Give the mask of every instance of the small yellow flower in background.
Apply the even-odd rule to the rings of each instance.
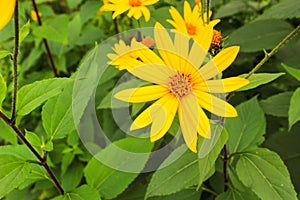
[[[206,23],[205,25],[206,18],[206,14],[202,12],[200,2],[197,3],[193,9],[193,11],[189,4],[186,0],[184,3],[184,16],[182,17],[178,11],[173,7],[171,7],[169,11],[173,19],[174,20],[167,19],[167,23],[168,22],[178,31],[187,35],[191,37],[196,41],[206,50],[208,50],[210,46],[212,38],[212,33],[208,33],[213,31],[212,28],[213,27],[220,21],[219,19],[210,21],[208,25]],[[210,38],[208,38],[202,37],[205,35]],[[210,14],[211,16],[211,11]]]
[[[16,2],[16,0],[0,0],[0,30],[9,22],[13,15]]]
[[[162,138],[171,126],[177,112],[184,140],[191,151],[197,152],[197,131],[203,138],[211,138],[210,126],[210,122],[203,109],[221,117],[233,117],[237,116],[237,112],[233,106],[209,93],[224,93],[231,92],[246,85],[250,82],[244,78],[234,77],[217,80],[211,79],[229,67],[236,57],[239,51],[239,46],[233,46],[225,49],[207,62],[204,62],[208,55],[207,50],[203,48],[195,41],[190,48],[190,37],[178,32],[174,32],[174,42],[167,31],[157,22],[154,31],[154,39],[159,55],[135,39],[132,40],[130,45],[126,45],[122,40],[113,48],[116,54],[108,54],[112,65],[121,65],[132,74],[140,79],[153,83],[153,85],[137,88],[132,88],[121,91],[114,95],[116,98],[123,101],[135,103],[146,102],[156,100],[153,104],[143,111],[134,121],[129,130],[136,130],[147,126],[151,124],[150,139],[153,142]],[[206,35],[202,36],[206,38],[213,37]],[[205,33],[212,34],[212,31]]]
[[[112,17],[114,19],[119,15],[127,11],[128,11],[127,16],[129,17],[133,17],[138,20],[143,14],[145,18],[145,21],[149,21],[150,17],[150,12],[148,8],[145,6],[154,4],[160,0],[108,0],[108,3],[103,5],[100,10],[103,11],[112,11],[114,12]]]
[[[31,18],[32,20],[37,21],[37,14],[33,9],[31,12]],[[38,14],[40,18],[42,15],[43,14],[39,12]]]

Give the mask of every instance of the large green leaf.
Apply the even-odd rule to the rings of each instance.
[[[192,188],[193,189],[186,189],[174,194],[166,196],[164,196],[150,197],[149,200],[199,200],[201,195],[202,191],[196,191],[196,190]],[[135,200],[139,200],[141,199],[137,199]],[[132,200],[131,198],[130,200]]]
[[[299,81],[300,81],[300,70],[298,69],[293,68],[288,66],[284,64],[282,64],[282,67],[291,75]]]
[[[215,14],[214,18],[222,18],[232,16],[238,13],[242,12],[249,11],[250,7],[248,6],[246,1],[234,0],[236,1],[230,1],[230,2],[226,4],[221,6],[217,11]]]
[[[15,145],[18,144],[18,139],[16,134],[1,118],[0,120],[0,138],[4,139],[5,140],[10,143]]]
[[[215,200],[257,200],[257,197],[252,195],[251,194],[250,196],[248,191],[242,192],[238,190],[237,190],[234,188],[230,188],[228,191],[224,192],[217,196]]]
[[[66,192],[63,196],[59,196],[52,199],[53,200],[89,200],[87,199],[95,200],[99,200],[101,199],[97,190],[87,185],[83,185],[70,192]]]
[[[237,90],[238,91],[243,91],[253,89],[261,85],[263,85],[272,81],[276,79],[285,74],[286,73],[256,73],[249,77],[249,80],[251,82],[247,85]],[[243,74],[239,76],[243,78],[247,76],[247,74]]]
[[[226,130],[221,126],[220,125],[216,125],[215,129],[218,131],[219,128],[223,128],[223,130],[220,136],[217,141],[217,142],[212,149],[209,154],[202,158],[199,158],[198,162],[199,170],[199,181],[198,186],[199,188],[206,179],[207,179],[210,172],[213,168],[215,165],[215,163],[223,147],[226,143],[228,138],[228,134]],[[212,132],[212,135],[214,135],[214,132]],[[200,144],[201,146],[201,141]]]
[[[64,78],[52,78],[54,79],[49,79],[35,82],[31,84],[23,86],[19,91],[18,94],[17,109],[17,113],[20,115],[26,115],[28,114],[43,103],[45,101],[52,97],[57,95],[62,92],[63,89],[66,83],[70,81],[72,79]]]
[[[227,118],[225,122],[225,127],[228,132],[229,136],[228,143],[228,149],[229,153],[240,152],[256,147],[264,141],[263,135],[265,132],[266,127],[266,123],[263,111],[260,107],[256,97],[255,97],[237,106],[238,117],[234,118]]]
[[[86,23],[88,20],[94,16],[95,16],[95,15],[99,9],[101,5],[100,2],[92,0],[93,1],[89,0],[91,1],[88,1],[80,7],[80,20],[82,24]]]
[[[0,156],[10,155],[19,159],[33,160],[37,160],[37,159],[31,151],[24,145],[7,145],[3,146],[0,146]]]
[[[0,75],[0,109],[1,111],[1,107],[4,100],[6,96],[7,90],[7,88],[6,83],[1,74]]]
[[[266,149],[255,149],[242,154],[238,160],[236,168],[238,176],[241,181],[244,185],[248,187],[257,194],[257,196],[264,200],[264,199],[268,200],[271,199],[293,200],[297,199],[296,194],[290,179],[289,173],[286,167],[283,162],[277,154]]]
[[[146,139],[130,138],[124,138],[126,139],[119,140],[113,143],[103,150],[94,156],[88,163],[85,169],[84,168],[84,173],[87,183],[91,186],[97,189],[103,197],[109,199],[114,198],[123,192],[128,186],[138,175],[144,167],[150,155],[149,153],[153,147],[153,143]]]
[[[46,132],[48,137],[50,140],[55,139],[59,139],[63,138],[70,133],[75,130],[74,121],[73,123],[72,106],[72,95],[73,83],[75,82],[69,82],[66,86],[63,92],[59,95],[52,98],[48,100],[46,104],[44,105],[42,113],[42,118],[43,126]]]
[[[288,117],[288,112],[290,105],[290,100],[292,96],[293,92],[284,92],[272,96],[260,101],[260,104],[265,114],[266,114],[278,117]]]
[[[66,45],[68,44],[68,27],[69,19],[67,15],[63,14],[64,15],[55,15],[55,17],[51,20],[44,22],[43,26],[35,28],[33,31],[33,34],[41,38],[45,38],[50,40],[62,43]]]
[[[273,6],[256,19],[258,20],[271,19],[282,19],[295,18],[299,18],[300,16],[300,1],[298,0],[285,0]]]
[[[299,104],[300,100],[300,88],[297,88],[295,92],[293,94],[291,98],[289,112],[288,110],[289,116],[288,118],[289,122],[289,129],[291,129],[291,128],[294,124],[300,120],[300,108]]]
[[[29,174],[31,169],[29,163],[22,159],[15,157],[11,155],[2,155],[4,154],[0,155],[0,198],[4,198],[3,197],[14,189],[18,187],[21,183],[25,181],[26,178]]]
[[[261,51],[264,49],[271,49],[275,47],[281,40],[293,30],[293,27],[288,23],[282,20],[264,20],[262,21],[257,21],[247,24],[236,30],[229,35],[228,42],[231,45],[237,45],[241,46],[241,52],[252,52]]]

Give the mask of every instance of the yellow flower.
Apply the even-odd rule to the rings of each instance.
[[[103,11],[114,11],[113,15],[113,19],[117,17],[119,15],[129,10],[128,14],[127,15],[128,17],[132,17],[132,15],[135,19],[139,19],[142,15],[143,14],[145,18],[145,21],[149,21],[150,17],[150,12],[148,8],[145,6],[150,5],[151,5],[159,1],[160,0],[107,0],[110,2],[108,3],[103,5],[100,10]]]
[[[0,0],[0,30],[9,22],[14,12],[14,11],[16,0]]]
[[[211,138],[210,125],[209,120],[203,109],[221,117],[233,117],[237,116],[237,112],[233,106],[209,93],[225,93],[233,91],[248,84],[249,81],[243,78],[234,77],[217,80],[211,79],[226,69],[233,62],[237,55],[239,50],[239,46],[233,46],[223,50],[213,58],[207,61],[208,53],[195,41],[190,47],[190,37],[175,31],[174,42],[167,31],[157,22],[154,31],[154,39],[159,55],[141,43],[133,39],[129,47],[122,41],[114,47],[115,54],[108,55],[113,65],[118,65],[123,61],[122,65],[132,74],[140,79],[153,83],[153,85],[137,88],[132,88],[121,91],[115,94],[115,98],[123,101],[135,103],[151,101],[156,100],[153,104],[143,111],[134,121],[129,130],[136,130],[152,124],[150,132],[150,140],[153,142],[163,137],[170,127],[177,112],[179,118],[181,130],[185,141],[187,145],[193,152],[197,152],[197,132],[202,136],[206,138]]]
[[[205,50],[209,48],[211,43],[212,37],[212,33],[208,33],[213,31],[212,30],[212,26],[213,27],[220,21],[219,19],[215,20],[209,22],[209,25],[205,24],[206,18],[206,13],[202,13],[201,6],[199,2],[198,2],[192,10],[189,3],[186,0],[184,3],[184,19],[177,10],[173,7],[171,7],[169,11],[173,19],[174,20],[167,19],[167,23],[168,22],[178,31],[187,35],[191,37],[201,45]],[[203,35],[205,35],[210,38],[207,38],[203,37]],[[210,14],[211,16],[211,11]]]

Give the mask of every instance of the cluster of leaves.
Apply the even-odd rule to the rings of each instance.
[[[84,74],[99,72],[101,67],[98,54],[101,49],[93,48],[96,42],[100,42],[114,34],[114,25],[110,12],[104,13],[98,12],[103,2],[87,0],[36,0],[44,26],[38,26],[37,22],[29,19],[32,8],[31,1],[25,0],[19,2],[21,27],[20,31],[19,82],[16,125],[25,133],[25,137],[47,162],[58,178],[66,193],[60,196],[43,166],[37,164],[37,159],[27,147],[19,141],[13,129],[4,120],[0,120],[0,197],[8,200],[19,199],[121,199],[149,199],[153,200],[186,199],[295,199],[300,190],[299,165],[300,161],[298,145],[300,137],[297,131],[299,127],[300,111],[298,104],[300,97],[299,36],[292,39],[256,73],[250,77],[251,83],[235,94],[231,99],[232,104],[237,105],[238,118],[226,119],[224,128],[219,125],[212,126],[213,133],[223,131],[215,145],[206,156],[187,151],[171,164],[153,172],[141,173],[150,157],[133,162],[130,158],[123,158],[113,145],[132,152],[148,152],[160,145],[151,143],[148,139],[133,138],[123,133],[113,120],[110,101],[113,89],[121,73],[112,67],[107,69],[99,82],[96,94],[97,117],[101,123],[101,127],[113,144],[100,151],[101,147],[95,145],[96,156],[92,157],[81,142],[76,127],[81,116],[73,116],[72,104],[74,100],[86,107],[89,100],[85,101],[81,97],[92,97],[94,90],[92,83],[88,81],[81,85],[81,93],[74,97],[73,90],[76,71],[81,68],[90,69]],[[229,0],[212,0],[213,17],[223,19],[216,29],[221,30],[223,37],[228,37],[224,42],[224,46],[235,45],[241,46],[241,51],[234,65],[224,73],[224,77],[240,74],[246,75],[265,55],[264,50],[268,51],[275,47],[300,21],[300,0],[267,1],[263,0],[245,0],[241,1]],[[10,55],[14,47],[13,20],[0,33],[0,111],[9,115],[13,87]],[[164,20],[170,17],[168,10],[171,5],[182,11],[183,1],[162,0],[150,8],[152,16],[150,21],[146,23],[142,19],[139,24],[124,15],[119,21],[121,31],[140,26],[145,27],[153,27],[155,22],[159,20],[166,28],[172,28]],[[53,78],[46,51],[43,45],[43,38],[48,40],[54,62],[63,78]],[[137,173],[119,171],[100,162],[99,158],[106,160],[116,159],[116,165],[132,166]],[[185,146],[174,150],[160,165],[167,165]],[[132,115],[138,113],[145,105],[132,105]],[[95,131],[92,124],[85,130],[87,134]],[[221,150],[225,144],[227,148],[227,155],[222,155]],[[163,140],[168,141],[168,137],[172,137],[174,129],[170,129],[170,134]],[[224,161],[227,166],[227,171],[224,175],[223,167]],[[205,147],[204,141],[200,139],[199,144]],[[228,189],[223,191],[225,176],[225,185]],[[178,127],[176,120],[172,127]],[[121,162],[116,158],[122,158]]]

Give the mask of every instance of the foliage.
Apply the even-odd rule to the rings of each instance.
[[[250,84],[227,96],[230,103],[236,107],[238,118],[210,118],[212,136],[211,140],[198,137],[198,154],[189,150],[178,135],[179,121],[177,115],[167,135],[154,143],[149,140],[149,128],[131,132],[125,122],[130,121],[145,109],[147,104],[127,104],[114,100],[114,94],[121,89],[144,84],[139,80],[129,80],[127,72],[117,70],[112,65],[106,68],[108,60],[106,54],[111,51],[111,46],[100,43],[116,34],[116,25],[120,32],[135,28],[152,27],[157,21],[167,28],[173,28],[165,19],[170,19],[169,8],[173,6],[183,13],[183,1],[175,0],[160,0],[155,4],[147,6],[151,12],[151,20],[129,18],[125,12],[118,17],[118,25],[112,18],[112,12],[99,11],[104,1],[84,0],[35,0],[42,23],[42,27],[30,14],[34,9],[31,0],[19,0],[19,45],[17,69],[18,81],[17,90],[14,89],[15,35],[13,18],[0,32],[0,199],[12,200],[17,199],[49,199],[58,200],[99,199],[137,200],[144,199],[154,200],[205,199],[254,199],[276,199],[293,200],[299,198],[300,188],[300,153],[299,149],[300,103],[300,34],[291,39],[270,58],[268,53],[300,24],[300,0],[211,0],[214,19],[222,19],[213,29],[221,31],[223,39],[222,47],[237,45],[241,47],[239,55],[234,63],[222,74],[223,78],[234,76],[246,77],[250,79]],[[269,59],[259,70],[249,77],[249,72],[264,58]],[[11,119],[14,96],[17,91],[16,110],[16,118]],[[56,78],[51,68],[50,56],[60,76]],[[121,114],[126,108],[130,114],[126,117]],[[169,143],[178,148],[168,149]],[[193,7],[196,1],[189,0]],[[49,51],[44,46],[48,43]],[[153,166],[153,160],[158,160]],[[62,187],[64,195],[58,186]]]

